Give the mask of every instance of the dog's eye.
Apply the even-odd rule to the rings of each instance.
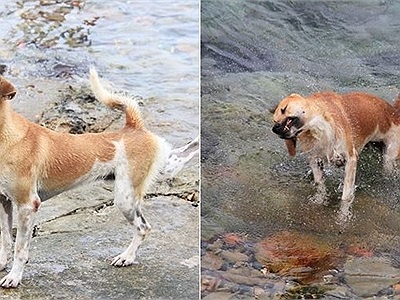
[[[281,108],[281,113],[284,114],[285,114],[287,108],[287,104],[284,108]]]

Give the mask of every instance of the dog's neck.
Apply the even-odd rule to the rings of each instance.
[[[0,99],[0,144],[12,144],[20,140],[25,135],[27,128],[25,119],[24,119],[12,110],[11,106],[8,100]]]

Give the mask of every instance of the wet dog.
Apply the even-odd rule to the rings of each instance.
[[[400,122],[398,110],[385,101],[375,96],[366,93],[356,92],[345,94],[339,94],[331,92],[323,92],[306,97],[296,94],[292,94],[282,100],[277,107],[273,116],[274,125],[272,131],[285,141],[289,155],[295,156],[297,142],[299,142],[301,150],[307,154],[317,188],[316,200],[323,201],[326,195],[323,172],[323,160],[339,165],[345,165],[345,171],[343,189],[341,200],[340,219],[345,221],[351,216],[350,209],[354,196],[356,171],[358,155],[368,142],[383,142],[385,146],[384,155],[384,166],[387,171],[392,172],[399,154],[400,138]]]
[[[8,288],[15,287],[21,282],[24,266],[28,259],[28,253],[34,222],[34,217],[43,201],[55,195],[84,183],[103,178],[111,173],[115,174],[115,204],[133,226],[133,238],[127,249],[112,260],[111,264],[115,266],[127,266],[134,263],[137,250],[151,228],[141,210],[141,203],[146,192],[159,174],[166,176],[176,174],[198,151],[198,139],[186,146],[172,150],[165,141],[145,128],[137,103],[129,97],[117,95],[103,88],[95,70],[90,70],[90,85],[97,99],[109,107],[124,110],[126,117],[126,125],[118,132],[91,133],[76,135],[54,132],[29,121],[12,110],[9,101],[17,94],[14,86],[3,77],[0,77],[0,217],[1,231],[0,270],[5,269],[12,246],[12,206],[16,205],[17,217],[17,232],[15,244],[14,261],[10,272],[0,280],[0,286]]]

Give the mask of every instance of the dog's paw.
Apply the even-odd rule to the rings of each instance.
[[[15,288],[18,286],[21,281],[21,276],[14,276],[10,274],[7,275],[1,279],[0,284],[1,287],[6,288]]]
[[[0,255],[0,271],[4,270],[6,268],[8,260],[6,256],[4,256]]]
[[[122,253],[114,258],[111,263],[111,265],[118,267],[131,266],[129,265],[137,264],[136,260],[135,262],[135,257],[125,255]]]
[[[340,208],[337,213],[337,216],[336,223],[340,226],[344,228],[345,228],[348,226],[352,219],[353,215],[350,205],[346,203],[344,204],[342,203]]]

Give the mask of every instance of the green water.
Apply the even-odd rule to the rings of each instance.
[[[327,183],[330,194],[329,205],[312,204],[309,199],[315,191],[304,155],[288,158],[283,142],[271,132],[271,111],[282,98],[293,92],[307,95],[322,90],[333,90],[339,92],[358,90],[373,93],[391,102],[399,93],[400,54],[400,4],[389,1],[209,1],[202,1],[202,143],[202,236],[205,240],[217,232],[243,232],[256,237],[268,236],[281,230],[292,229],[320,235],[337,243],[365,242],[378,252],[388,252],[394,255],[398,249],[400,237],[400,186],[397,179],[383,175],[380,151],[372,149],[365,150],[360,158],[356,181],[357,189],[353,209],[353,219],[344,231],[337,225],[337,210],[342,188],[343,169],[327,167]]]

